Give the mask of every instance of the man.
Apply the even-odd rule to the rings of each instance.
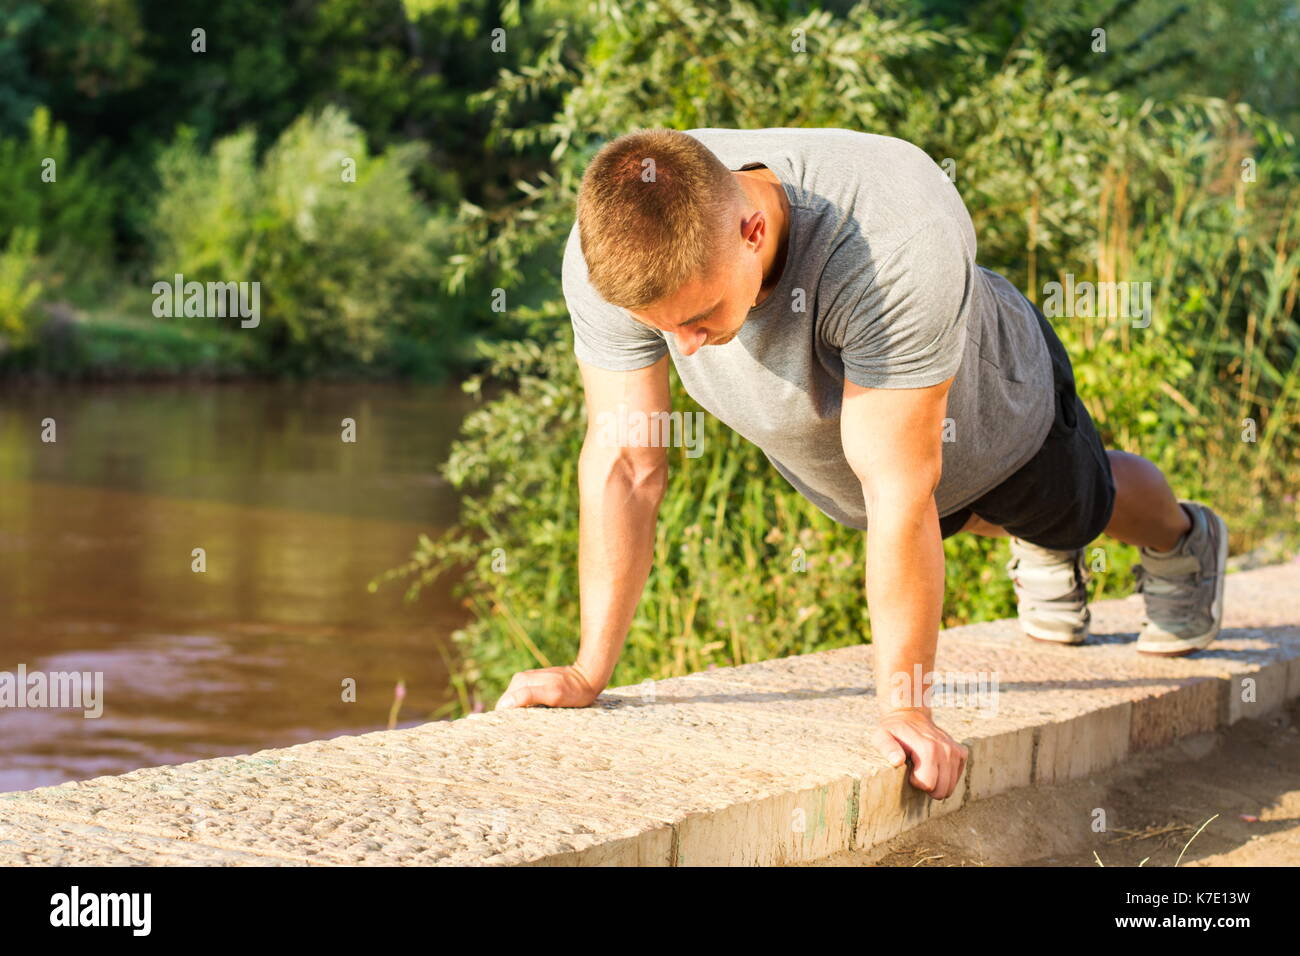
[[[1137,455],[1105,450],[1075,389],[1070,361],[1049,322],[1009,281],[976,265],[976,241],[970,218],[952,182],[922,150],[898,139],[838,129],[640,130],[611,141],[595,156],[584,175],[562,271],[590,422],[580,461],[581,646],[575,665],[517,673],[497,707],[589,705],[609,681],[651,565],[656,514],[668,478],[665,448],[618,446],[596,425],[612,416],[668,411],[670,358],[687,390],[708,412],[759,446],[779,472],[818,508],[845,525],[866,531],[866,583],[879,689],[932,672],[945,583],[942,539],[960,531],[1011,538],[1011,570],[1023,628],[1032,639],[1081,644],[1089,629],[1083,548],[1101,532],[1142,549],[1137,581],[1147,605],[1138,651],[1180,655],[1208,646],[1220,629],[1227,536],[1223,521],[1205,505],[1177,499],[1157,467]],[[875,743],[896,766],[912,758],[911,784],[942,800],[955,791],[968,751],[935,724],[929,708],[882,693]]]

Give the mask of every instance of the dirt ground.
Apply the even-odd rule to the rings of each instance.
[[[1242,720],[1225,731],[1188,738],[1168,750],[1136,756],[1108,772],[1057,786],[1014,790],[931,820],[870,851],[841,853],[807,866],[1098,866],[1173,866],[1182,852],[1181,866],[1300,866],[1300,701],[1293,701],[1288,708],[1260,720]],[[1105,832],[1094,832],[1099,810],[1104,810]]]

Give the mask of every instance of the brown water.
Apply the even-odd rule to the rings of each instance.
[[[0,708],[0,792],[385,728],[398,680],[407,687],[398,726],[424,721],[450,695],[441,649],[462,619],[444,587],[404,605],[401,584],[367,593],[370,578],[407,560],[418,533],[444,528],[454,516],[454,494],[437,473],[471,401],[458,390],[416,386],[239,384],[66,387],[0,391],[0,671],[100,671],[103,675],[103,716],[87,720],[80,710]],[[356,443],[342,442],[340,420],[356,419]],[[44,418],[56,420],[57,442],[40,441]],[[191,570],[194,548],[206,549],[206,573]],[[341,699],[346,678],[356,681],[356,702]]]

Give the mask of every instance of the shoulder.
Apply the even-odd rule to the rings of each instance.
[[[588,269],[581,247],[578,225],[575,220],[570,230],[565,244],[561,269],[562,290],[567,298],[584,298],[595,293],[588,284]]]

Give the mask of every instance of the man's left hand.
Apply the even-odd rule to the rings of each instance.
[[[915,788],[928,792],[934,800],[945,800],[958,788],[970,751],[936,725],[928,711],[915,708],[900,708],[886,713],[873,733],[872,742],[893,766],[900,766],[910,757],[912,764],[910,782]]]

